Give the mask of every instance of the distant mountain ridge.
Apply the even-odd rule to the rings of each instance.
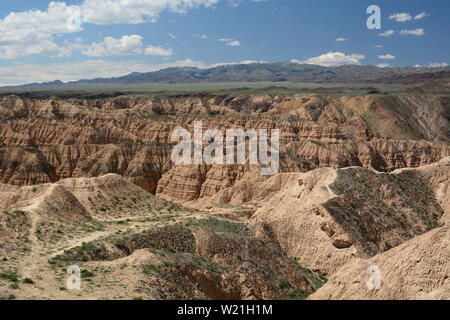
[[[444,72],[450,74],[450,66],[436,68],[420,67],[384,68],[368,65],[363,66],[355,65],[348,65],[333,67],[327,67],[315,65],[286,62],[278,62],[276,63],[263,63],[224,65],[206,69],[201,69],[194,67],[177,67],[142,73],[134,72],[124,76],[112,78],[85,79],[64,83],[58,80],[39,84],[35,83],[24,85],[17,87],[56,86],[86,84],[133,84],[154,83],[169,84],[213,82],[282,82],[286,81],[297,82],[312,82],[337,83],[368,82],[385,81],[389,83],[389,79],[400,79],[413,75],[419,75],[415,78],[423,78],[419,76],[427,74],[426,79],[433,79],[433,75]]]

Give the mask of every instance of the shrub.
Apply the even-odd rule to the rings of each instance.
[[[23,283],[28,284],[34,284],[35,283],[32,279],[28,278],[24,278],[26,279],[23,279]]]
[[[17,274],[13,272],[3,272],[5,273],[0,273],[0,278],[3,279],[7,280],[11,282],[18,282],[19,280],[19,278]]]
[[[81,278],[85,278],[84,279],[93,277],[94,275],[94,273],[89,271],[85,269],[81,270]]]
[[[14,289],[19,289],[19,285],[16,283],[12,283],[9,287],[9,288]]]

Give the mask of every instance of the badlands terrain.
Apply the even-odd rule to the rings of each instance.
[[[420,93],[384,94],[371,88],[367,94],[345,96],[336,94],[252,95],[195,93],[169,96],[164,94],[82,98],[62,97],[27,98],[11,95],[0,97],[0,298],[7,299],[450,299],[450,96]],[[170,159],[173,144],[170,140],[172,131],[181,126],[192,132],[194,121],[203,121],[203,127],[224,130],[229,128],[280,129],[280,174],[261,177],[258,165],[212,166],[208,165],[174,166]],[[67,266],[80,267],[82,281],[80,290],[67,290]],[[381,275],[379,288],[371,291],[367,286],[370,266],[377,266]]]

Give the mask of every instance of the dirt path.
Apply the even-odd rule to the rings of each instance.
[[[20,209],[29,213],[31,220],[31,226],[29,234],[29,241],[31,246],[30,250],[30,254],[24,258],[19,266],[19,271],[23,278],[32,278],[38,266],[38,262],[41,257],[42,249],[39,243],[39,239],[37,237],[37,231],[40,220],[41,222],[40,214],[38,210],[40,204],[40,200],[45,198],[53,192],[53,187],[49,187],[40,197],[34,200],[32,204],[21,208]]]
[[[29,254],[23,257],[22,261],[18,266],[18,273],[22,279],[27,278],[32,279],[36,285],[29,285],[21,284],[19,299],[73,299],[77,297],[76,292],[59,289],[65,286],[65,279],[69,276],[61,273],[61,270],[55,270],[49,265],[48,260],[56,255],[63,254],[65,250],[72,248],[115,234],[119,231],[124,232],[141,228],[148,228],[159,222],[157,221],[144,221],[154,216],[134,216],[123,218],[103,220],[96,220],[100,222],[106,223],[105,230],[92,232],[83,236],[63,241],[64,247],[62,250],[60,242],[49,245],[39,240],[36,233],[41,220],[38,209],[39,203],[37,202],[32,205],[23,207],[20,209],[29,212],[32,220],[29,239],[31,245],[31,249]],[[118,224],[106,224],[119,221],[127,221],[128,225]],[[53,250],[56,248],[60,249],[48,255],[49,250]]]

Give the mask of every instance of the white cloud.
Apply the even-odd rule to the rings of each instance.
[[[0,43],[10,42],[31,41],[37,37],[40,39],[49,37],[50,35],[57,34],[70,33],[82,31],[81,25],[73,23],[73,17],[80,13],[78,6],[68,6],[62,2],[50,2],[47,11],[33,10],[22,12],[12,12],[3,19],[0,20]]]
[[[120,38],[116,39],[112,37],[106,37],[102,42],[98,43],[93,43],[82,51],[83,54],[92,57],[97,57],[119,55],[135,55],[142,54],[143,50],[143,45],[142,40],[143,38],[139,35],[125,35]]]
[[[168,57],[173,55],[173,50],[171,49],[166,49],[159,47],[150,45],[149,47],[148,45],[144,51],[144,52],[146,55],[159,56]]]
[[[405,22],[410,21],[412,20],[412,16],[408,13],[396,13],[389,16],[389,19],[394,20],[396,20],[398,22]]]
[[[171,40],[172,40],[176,39],[176,35],[174,35],[174,34],[169,32],[168,34]]]
[[[31,41],[27,44],[28,43],[15,43],[4,45],[0,45],[0,59],[8,59],[6,60],[14,59],[25,56],[34,55],[40,55],[55,58],[60,58],[67,57],[71,55],[76,45],[72,44],[68,44],[67,46],[61,46],[56,43],[50,39],[43,39],[39,41]]]
[[[196,38],[202,39],[206,39],[209,37],[205,34],[194,34],[193,37]]]
[[[236,40],[232,38],[218,38],[217,40],[221,42],[226,42],[227,47],[228,46],[235,47],[241,46],[241,45],[240,41]]]
[[[241,3],[245,1],[246,0],[228,0],[228,5],[233,8],[234,8],[238,7]],[[269,0],[252,0],[252,2],[266,2]]]
[[[361,64],[360,60],[365,59],[365,56],[360,54],[353,54],[347,55],[341,52],[331,52],[315,57],[310,58],[304,61],[302,61],[295,59],[291,60],[291,62],[296,63],[301,63],[317,65],[326,66],[354,65],[359,65]]]
[[[388,30],[382,33],[378,34],[378,36],[387,37],[392,36],[395,32],[395,31],[391,29],[389,30]]]
[[[268,63],[268,61],[262,60],[256,61],[258,60],[242,60],[244,61],[237,62],[233,62],[217,63],[205,66],[202,68],[211,68],[221,66],[231,65],[246,64],[263,63]]]
[[[425,12],[423,12],[419,14],[414,17],[414,20],[419,20],[429,16],[429,14]]]
[[[377,45],[373,48],[383,48],[383,46],[381,45]]]
[[[377,67],[380,68],[386,68],[390,67],[390,65],[386,63],[381,63],[383,64],[378,64]]]
[[[236,40],[232,40],[234,41],[230,41],[226,43],[226,46],[235,47],[237,47],[241,46],[241,45],[240,41]]]
[[[66,57],[72,53],[73,46],[66,44],[62,46],[55,41],[54,36],[64,34],[82,31],[82,23],[107,24],[114,24],[121,23],[132,24],[156,21],[162,11],[169,11],[177,13],[184,13],[188,10],[203,7],[212,7],[221,0],[85,0],[79,5],[68,5],[64,2],[53,1],[49,3],[47,10],[32,10],[21,12],[11,12],[4,19],[0,19],[0,59],[10,59],[35,54],[53,57]],[[97,44],[101,47],[87,49],[90,55],[97,56],[108,54],[105,45]],[[174,35],[168,35],[173,39]]]
[[[221,0],[85,0],[81,6],[84,22],[104,25],[109,24],[118,24],[122,23],[129,24],[136,24],[146,22],[154,22],[158,18],[160,13],[167,10],[177,13],[184,13],[188,10],[200,7],[211,7],[217,4]]]
[[[447,67],[449,65],[446,63],[431,63],[427,66],[433,68]]]
[[[387,54],[385,55],[379,55],[378,57],[379,59],[392,60],[396,59],[396,56],[395,56],[391,54]]]
[[[173,50],[151,45],[148,45],[145,49],[142,40],[142,36],[138,35],[125,35],[118,39],[111,37],[106,37],[101,43],[93,43],[81,50],[82,54],[92,57],[114,56],[133,55],[138,55],[143,54],[148,55],[168,57],[173,55]]]
[[[425,67],[432,68],[440,68],[450,66],[446,63],[430,63],[430,64],[425,66],[423,65],[417,64],[412,67],[419,68]]]
[[[339,42],[343,42],[348,41],[348,39],[341,37],[335,39],[337,40],[335,41]]]
[[[75,6],[68,6],[62,2],[50,2],[47,11],[35,10],[31,10],[23,12],[12,12],[3,19],[0,20],[0,58],[7,59],[11,59],[27,55],[38,54],[53,57],[62,57],[70,55],[71,46],[62,47],[54,41],[53,36],[57,34],[62,34],[82,31],[81,25],[78,23],[80,15],[79,7]]]
[[[421,36],[425,34],[425,30],[422,28],[417,28],[419,29],[409,30],[401,30],[400,34],[403,35],[408,35]]]

